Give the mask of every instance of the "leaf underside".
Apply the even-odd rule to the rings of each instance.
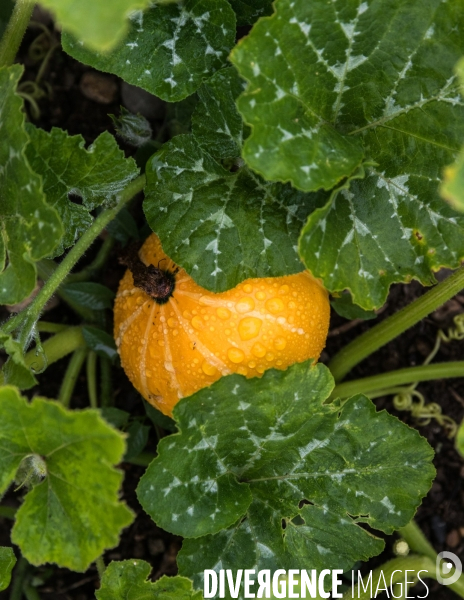
[[[96,411],[67,412],[59,403],[35,397],[30,404],[11,387],[3,387],[0,393],[0,494],[4,492],[13,481],[20,465],[26,457],[38,456],[46,462],[46,475],[41,482],[29,491],[17,512],[12,534],[12,540],[31,564],[38,565],[49,561],[82,573],[106,549],[117,545],[121,529],[130,524],[133,518],[132,512],[118,498],[123,474],[112,466],[120,462],[125,449],[123,436],[104,422]]]
[[[164,576],[155,582],[147,581],[151,568],[147,562],[139,560],[128,560],[117,562],[111,562],[103,574],[100,589],[95,593],[97,600],[203,600],[201,592],[193,590],[191,581],[181,576],[171,577]]]
[[[419,434],[385,412],[377,413],[371,401],[361,396],[352,398],[340,406],[323,404],[333,388],[333,380],[326,366],[301,363],[283,372],[270,370],[260,379],[249,379],[236,375],[226,377],[180,402],[173,411],[181,433],[164,438],[158,446],[158,456],[149,466],[138,487],[138,497],[146,512],[164,529],[194,540],[185,540],[179,559],[180,572],[200,587],[203,570],[213,568],[249,569],[307,568],[346,568],[381,551],[384,543],[360,527],[358,523],[368,523],[372,528],[388,533],[408,522],[433,480],[432,450]]]
[[[63,229],[58,215],[54,208],[48,205],[44,195],[40,178],[31,168],[25,155],[25,148],[29,141],[24,125],[24,114],[22,110],[22,99],[16,95],[15,91],[23,70],[18,64],[7,68],[0,68],[0,221],[0,304],[16,304],[28,296],[36,286],[36,271],[35,262],[50,254],[59,242]]]
[[[27,129],[31,142],[27,148],[27,157],[33,170],[42,176],[44,190],[48,203],[56,209],[64,225],[65,233],[53,256],[59,256],[85,232],[93,222],[93,218],[89,211],[103,204],[108,204],[139,172],[133,159],[126,159],[122,150],[120,150],[113,136],[107,132],[102,133],[88,149],[84,148],[84,140],[81,135],[71,136],[57,128],[53,128],[49,133],[30,124]],[[81,197],[82,204],[75,203],[68,197],[70,194]]]

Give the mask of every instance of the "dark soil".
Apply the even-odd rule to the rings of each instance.
[[[453,441],[447,437],[447,431],[436,422],[418,428],[435,450],[436,481],[416,514],[417,521],[437,552],[446,550],[456,553],[464,562],[464,461],[454,449]],[[71,134],[81,133],[88,144],[105,130],[114,131],[108,114],[118,114],[121,97],[121,81],[109,75],[106,81],[109,88],[116,83],[116,90],[110,103],[106,104],[91,100],[83,95],[80,84],[83,75],[93,70],[78,63],[57,49],[45,73],[44,80],[51,88],[51,96],[39,100],[40,116],[34,123],[48,130],[53,126],[61,127]],[[125,471],[124,498],[138,516],[131,527],[124,532],[118,547],[105,553],[105,561],[135,558],[147,560],[153,567],[152,579],[156,579],[163,574],[174,575],[176,571],[176,555],[181,546],[181,539],[159,529],[142,510],[135,496],[135,487],[145,468],[125,463],[120,466]],[[355,368],[347,379],[364,377],[422,363],[434,346],[437,330],[451,326],[453,315],[463,311],[464,299],[463,295],[449,302],[441,309],[381,349]],[[56,600],[85,600],[93,598],[99,580],[95,567],[82,574],[45,565],[32,571],[41,598]],[[414,281],[408,285],[396,285],[392,287],[386,306],[375,321],[350,323],[336,314],[332,314],[331,333],[321,360],[325,363],[339,349],[377,322],[405,306],[427,290]],[[464,378],[420,384],[418,388],[428,402],[437,402],[444,413],[459,423],[464,419]],[[113,368],[114,403],[116,407],[141,415],[145,414],[142,403],[120,368]],[[40,395],[56,397],[66,362],[64,358],[53,369],[53,378],[48,371],[40,378]],[[28,57],[27,50],[38,34],[38,29],[30,29],[26,35],[20,57],[26,68],[24,80],[33,80],[40,66]],[[124,268],[117,263],[117,247],[102,277],[103,283],[115,290]],[[435,362],[462,360],[462,342],[455,341],[441,346]],[[45,315],[49,321],[77,323],[78,319],[62,302]],[[387,410],[413,427],[418,426],[407,412],[396,412],[389,397],[374,400],[378,408]],[[365,572],[380,565],[384,560],[393,557],[392,546],[395,536],[386,538],[386,551],[362,567]],[[84,374],[80,376],[72,407],[85,407],[88,403]],[[428,580],[431,591],[429,596],[435,600],[450,600],[456,597],[451,591]],[[0,546],[11,545],[9,534],[12,522],[0,517]],[[150,119],[156,137],[165,117],[165,106],[158,102],[158,109]],[[19,505],[22,493],[10,491],[1,503],[15,507]],[[155,452],[156,436],[153,430],[147,450]],[[133,210],[140,226],[143,219],[139,203]],[[96,250],[92,248],[82,262],[90,262]],[[120,144],[128,155],[134,155],[134,149]],[[8,598],[8,592],[0,593],[0,599]],[[46,17],[35,15],[51,26]],[[0,320],[8,317],[4,308]],[[420,596],[425,593],[417,589],[416,594]],[[35,388],[30,394],[39,393]]]

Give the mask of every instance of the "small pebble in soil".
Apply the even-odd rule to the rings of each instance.
[[[92,71],[88,71],[83,74],[80,83],[80,92],[87,98],[101,104],[110,104],[115,101],[118,91],[118,86],[115,80],[111,77]]]

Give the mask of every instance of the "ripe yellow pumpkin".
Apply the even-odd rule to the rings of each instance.
[[[290,276],[248,279],[229,291],[215,294],[201,287],[183,270],[179,268],[164,254],[157,236],[153,233],[145,242],[136,259],[125,263],[130,267],[121,280],[115,302],[114,315],[114,333],[123,368],[134,386],[149,402],[165,414],[170,415],[175,404],[182,398],[210,385],[224,375],[238,373],[248,377],[260,376],[269,368],[286,369],[289,365],[311,358],[317,360],[324,346],[328,331],[330,310],[327,291],[308,271]]]

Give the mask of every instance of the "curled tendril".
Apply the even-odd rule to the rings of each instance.
[[[449,416],[442,414],[442,410],[439,404],[435,403],[426,403],[424,396],[416,390],[418,383],[402,388],[398,388],[393,398],[393,404],[396,409],[400,411],[409,411],[418,424],[422,426],[428,425],[433,418],[441,427],[448,430],[448,437],[451,438],[455,437],[458,427],[455,421]],[[464,340],[464,313],[455,316],[453,320],[454,326],[449,327],[447,331],[442,330],[438,330],[434,347],[426,359],[423,364],[429,365],[438,352],[442,342],[448,343],[453,340],[458,341]]]

